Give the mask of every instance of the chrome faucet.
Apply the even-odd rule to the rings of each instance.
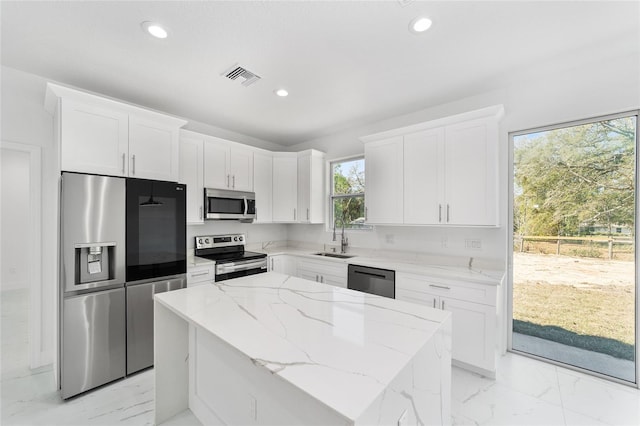
[[[341,248],[340,253],[342,254],[346,253],[346,249],[348,245],[348,239],[345,235],[345,214],[342,215],[341,224]],[[333,236],[332,241],[336,241],[336,225],[337,219],[334,219],[333,234]]]

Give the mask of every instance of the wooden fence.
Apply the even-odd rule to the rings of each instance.
[[[528,236],[514,235],[514,251],[574,256],[581,257],[588,257],[624,260],[633,260],[634,256],[634,243],[633,239],[627,238],[615,238],[603,236],[576,237],[556,236]]]

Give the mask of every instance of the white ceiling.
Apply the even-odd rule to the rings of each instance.
[[[626,2],[484,2],[391,0],[347,2],[329,1],[291,1],[229,2],[205,1],[19,2],[1,1],[1,64],[77,87],[284,145],[293,145],[345,128],[402,114],[501,87],[505,79],[512,73],[559,56],[588,51],[589,46],[626,39],[639,40],[640,2]],[[263,78],[248,88],[219,75],[236,62]],[[170,28],[170,38],[157,41],[141,31],[140,22],[157,21]],[[435,21],[429,32],[417,36],[408,31],[408,23],[421,14]],[[290,91],[289,98],[277,98],[272,92],[282,86]]]

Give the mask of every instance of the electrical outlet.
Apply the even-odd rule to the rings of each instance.
[[[394,244],[394,242],[395,236],[392,234],[387,234],[385,235],[386,243],[389,244]]]
[[[448,246],[448,238],[446,237],[442,237],[441,240],[441,245],[443,248],[447,248]]]
[[[478,239],[465,239],[465,248],[475,250],[481,250],[482,248],[482,240]]]

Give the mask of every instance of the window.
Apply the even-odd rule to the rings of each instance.
[[[331,163],[331,220],[330,225],[340,229],[343,225],[345,229],[371,229],[371,225],[366,225],[364,214],[365,208],[364,203],[365,181],[365,162],[363,157],[342,160]]]

